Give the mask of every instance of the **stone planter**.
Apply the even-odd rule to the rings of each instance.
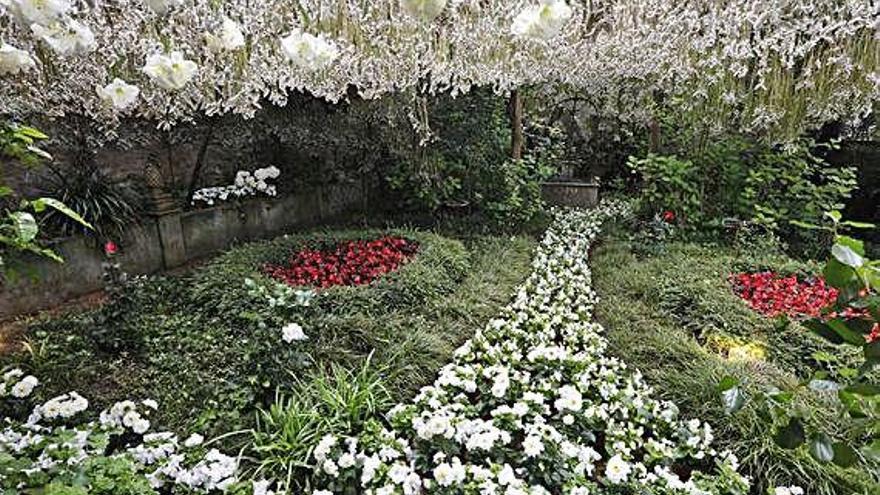
[[[542,195],[544,199],[549,205],[560,206],[591,207],[598,205],[598,192],[599,188],[598,183],[570,181],[553,181],[542,183]]]

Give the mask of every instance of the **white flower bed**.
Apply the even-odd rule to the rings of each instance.
[[[317,495],[349,492],[351,485],[361,485],[367,494],[467,493],[515,495],[561,493],[579,495],[622,489],[621,493],[643,493],[729,494],[748,493],[748,482],[736,472],[736,457],[713,450],[711,428],[698,420],[682,421],[674,404],[655,400],[638,371],[630,371],[619,359],[608,356],[601,326],[590,321],[596,299],[587,262],[588,250],[604,218],[620,213],[621,205],[606,204],[593,211],[560,210],[537,251],[532,273],[508,307],[455,353],[453,361],[442,369],[434,385],[424,388],[412,403],[399,405],[390,412],[391,431],[374,423],[358,438],[326,436],[315,449]]]
[[[238,171],[233,184],[226,186],[218,186],[199,189],[193,195],[192,204],[201,201],[211,206],[217,201],[225,201],[231,198],[239,198],[263,194],[274,197],[277,193],[275,184],[271,184],[267,181],[277,179],[280,175],[280,171],[275,165],[254,170],[253,173],[242,170]]]

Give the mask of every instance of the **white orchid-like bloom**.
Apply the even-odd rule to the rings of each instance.
[[[130,107],[137,101],[140,91],[137,86],[130,84],[119,78],[115,78],[111,83],[103,87],[99,87],[97,90],[102,101],[111,106],[119,110],[123,110]]]
[[[181,52],[177,51],[173,51],[169,54],[154,54],[148,57],[145,65],[142,70],[155,82],[161,87],[168,90],[178,90],[182,88],[195,77],[198,67],[196,63],[190,60],[186,60]]]
[[[339,51],[335,44],[331,41],[326,40],[320,35],[316,36],[297,29],[280,41],[282,51],[289,60],[295,65],[299,67],[311,70],[317,70],[326,66],[339,56]]]
[[[421,20],[425,22],[431,22],[442,13],[447,3],[447,0],[401,0],[400,3],[402,9],[408,14],[413,17]]]
[[[148,7],[158,14],[165,14],[174,7],[181,5],[183,2],[183,0],[144,0]]]
[[[97,45],[94,34],[89,27],[80,22],[73,19],[67,19],[65,23],[57,23],[49,27],[34,23],[30,26],[35,36],[43,40],[58,54],[62,56],[81,55],[88,53],[94,50]]]
[[[30,70],[36,67],[36,63],[29,53],[25,51],[8,44],[4,43],[0,47],[0,75],[13,75]]]
[[[245,37],[239,25],[234,21],[228,17],[224,17],[219,35],[215,35],[211,33],[206,33],[206,43],[208,48],[212,51],[217,52],[237,50],[245,45]]]
[[[542,0],[540,4],[527,7],[520,12],[514,19],[511,28],[511,33],[517,36],[547,40],[557,36],[568,21],[572,15],[572,10],[564,0]]]
[[[34,24],[34,23],[47,26],[57,22],[72,9],[69,0],[9,0],[7,6],[10,12],[22,23],[26,25]]]

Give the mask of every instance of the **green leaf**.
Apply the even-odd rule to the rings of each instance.
[[[93,229],[93,226],[85,220],[77,213],[60,201],[53,198],[44,197],[32,201],[31,203],[34,209],[37,213],[44,211],[46,207],[50,207],[58,211],[73,220],[90,229]]]
[[[48,139],[47,135],[35,128],[27,126],[20,126],[15,129],[15,133],[24,136],[30,137],[35,139],[42,140]]]
[[[798,418],[790,418],[788,424],[787,424],[778,430],[774,438],[775,442],[781,447],[787,449],[794,449],[805,443],[805,432],[803,426]]]
[[[841,235],[836,238],[835,243],[848,247],[860,256],[864,256],[865,254],[864,242],[860,240],[850,237]]]
[[[846,342],[852,345],[861,346],[865,343],[864,338],[861,333],[851,329],[845,321],[840,319],[828,320],[827,325]]]
[[[880,386],[865,382],[851,384],[844,389],[845,391],[859,396],[864,396],[868,397],[873,396],[880,394]]]
[[[14,222],[17,233],[18,241],[25,243],[30,243],[35,239],[39,231],[37,224],[34,218],[29,212],[17,211],[9,215]]]
[[[833,462],[837,465],[844,468],[850,467],[858,463],[858,453],[850,446],[842,442],[836,442],[832,445],[833,451]]]
[[[745,405],[746,397],[741,388],[736,386],[723,391],[721,395],[724,408],[726,414],[732,414],[740,410]]]
[[[852,268],[841,263],[832,257],[826,264],[823,270],[823,276],[829,284],[838,289],[845,286],[851,282],[857,280],[855,272]]]
[[[834,459],[833,440],[827,435],[823,433],[818,433],[812,437],[809,444],[809,453],[817,460],[824,463],[830,462]]]
[[[835,224],[840,222],[842,218],[842,216],[841,212],[835,210],[824,212],[824,216],[832,220]]]
[[[871,223],[852,221],[844,221],[840,224],[848,227],[860,229],[872,229],[876,228],[876,225]]]
[[[721,381],[716,388],[718,392],[722,392],[730,389],[739,385],[740,384],[740,380],[733,376],[727,375]]]
[[[864,259],[849,246],[842,244],[835,244],[832,248],[832,254],[836,260],[843,264],[854,268],[858,268],[864,264]]]
[[[874,439],[870,444],[866,445],[860,449],[862,454],[868,459],[874,462],[880,462],[880,439]]]
[[[826,324],[819,320],[809,320],[802,322],[802,325],[830,342],[834,344],[840,344],[844,342],[844,340]]]
[[[7,186],[0,186],[0,197],[3,197],[11,195],[14,192],[12,188]]]

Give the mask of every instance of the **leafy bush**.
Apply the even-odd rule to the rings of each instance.
[[[628,164],[633,173],[638,173],[643,181],[639,206],[643,213],[650,216],[660,211],[669,210],[675,212],[680,218],[697,223],[701,220],[701,196],[699,187],[700,177],[703,171],[690,160],[683,160],[673,156],[662,156],[651,153],[646,158],[640,159],[630,157]]]
[[[637,258],[618,232],[598,248],[593,256],[594,279],[601,299],[597,309],[600,321],[605,324],[612,349],[627,362],[641,369],[657,391],[676,403],[686,415],[704,418],[717,430],[722,445],[739,454],[745,470],[757,483],[757,494],[776,486],[799,485],[812,495],[869,493],[878,480],[867,474],[817,461],[804,451],[783,450],[771,438],[774,426],[753,403],[735,415],[727,415],[716,388],[725,376],[737,376],[750,393],[772,386],[787,390],[811,376],[815,368],[825,369],[832,376],[842,378],[840,372],[860,360],[856,352],[842,353],[795,322],[782,325],[755,312],[733,292],[728,277],[731,273],[772,269],[779,272],[805,275],[816,271],[816,266],[799,263],[777,254],[669,242],[663,256]],[[793,406],[804,412],[811,425],[822,425],[833,438],[852,442],[859,433],[855,422],[840,419],[842,406],[826,393],[800,389],[793,398]]]

